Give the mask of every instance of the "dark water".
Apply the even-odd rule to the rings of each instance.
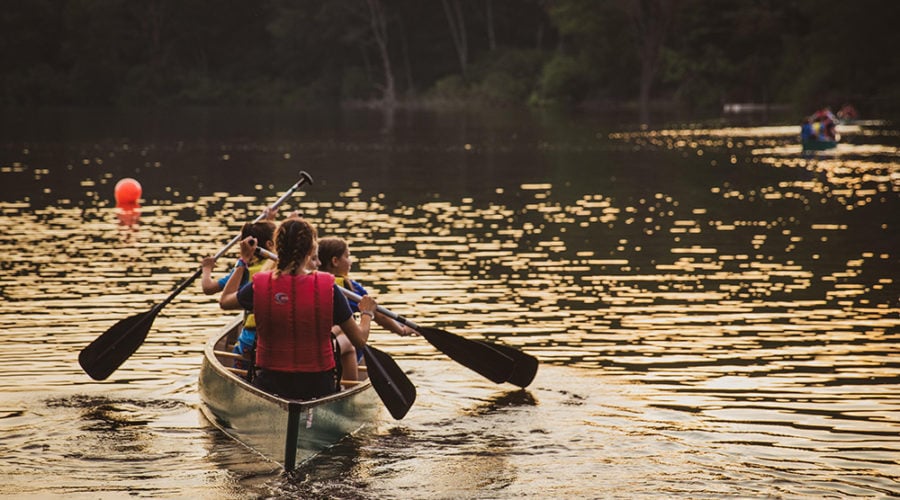
[[[306,113],[213,111],[118,113],[73,111],[3,116],[0,149],[0,250],[3,256],[0,310],[4,341],[0,356],[0,496],[241,498],[267,496],[358,498],[756,497],[899,496],[900,492],[900,306],[897,286],[900,210],[900,133],[892,123],[866,122],[841,128],[844,140],[836,150],[804,157],[795,143],[796,127],[755,123],[736,126],[721,121],[640,129],[611,119],[506,113],[399,112],[391,118],[375,112]],[[417,386],[419,396],[408,416],[398,423],[387,416],[288,476],[209,427],[197,409],[196,380],[204,341],[229,319],[194,285],[160,313],[144,345],[105,383],[92,382],[77,366],[77,352],[118,320],[157,304],[194,271],[201,256],[213,253],[292,183],[302,168],[317,181],[287,203],[317,224],[321,233],[348,237],[356,260],[353,272],[389,308],[424,324],[516,345],[541,358],[541,372],[527,391],[495,385],[444,358],[424,341],[375,332],[371,342],[394,356]],[[113,185],[122,177],[137,177],[145,190],[140,213],[125,214],[112,204]]]

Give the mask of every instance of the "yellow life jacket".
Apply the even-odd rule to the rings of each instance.
[[[266,263],[267,263],[267,259],[258,259],[254,264],[247,266],[248,276],[248,282],[252,282],[253,275],[262,270]],[[256,322],[255,317],[253,313],[246,313],[245,315],[244,328],[249,329],[256,329]]]

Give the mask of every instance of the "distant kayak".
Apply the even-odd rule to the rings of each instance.
[[[827,150],[832,149],[837,147],[838,141],[824,140],[803,140],[802,143],[802,149],[806,151],[816,151]]]

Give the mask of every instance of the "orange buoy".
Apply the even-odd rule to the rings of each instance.
[[[133,207],[137,205],[142,193],[142,189],[140,183],[134,179],[130,178],[123,178],[116,185],[114,191],[117,206],[122,207],[124,206]]]

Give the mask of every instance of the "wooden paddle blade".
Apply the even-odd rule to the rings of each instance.
[[[506,381],[523,388],[527,387],[535,378],[539,363],[537,358],[531,355],[512,347],[502,344],[492,343],[485,341],[478,341],[486,344],[512,358],[515,363],[513,370],[510,376]]]
[[[502,383],[507,381],[511,375],[515,366],[513,359],[498,350],[494,349],[491,344],[475,341],[440,329],[425,327],[419,327],[418,332],[437,349],[455,361],[496,383]]]
[[[155,308],[149,311],[128,317],[118,322],[81,351],[79,355],[79,363],[85,372],[95,380],[104,380],[108,377],[138,349],[145,339],[159,309]]]
[[[389,355],[371,346],[366,346],[363,350],[369,377],[375,390],[393,417],[398,420],[404,417],[413,404],[416,398],[416,388],[403,371]]]

